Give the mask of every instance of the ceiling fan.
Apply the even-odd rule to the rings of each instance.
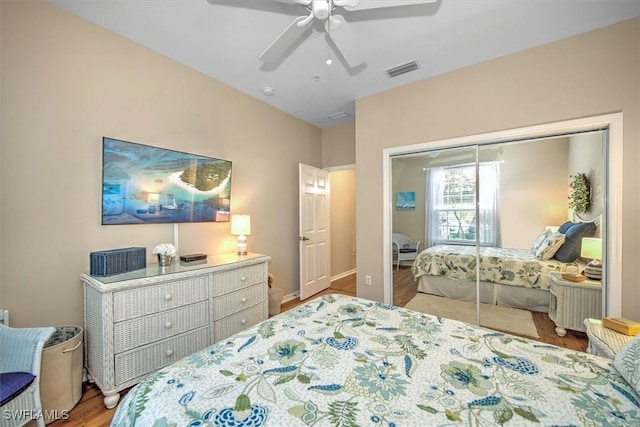
[[[358,46],[357,39],[342,16],[334,13],[339,6],[347,11],[353,11],[431,3],[438,0],[273,0],[278,2],[304,6],[310,14],[295,19],[266,49],[258,58],[267,63],[273,62],[280,58],[311,25],[314,20],[325,21],[324,27],[328,35],[349,67],[354,67],[363,63],[364,59]]]

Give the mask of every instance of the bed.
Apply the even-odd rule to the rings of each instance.
[[[480,247],[480,299],[482,303],[494,304],[548,313],[550,280],[549,271],[559,271],[571,264],[552,259],[538,260],[530,249],[511,249],[488,247]],[[449,245],[436,245],[422,251],[412,265],[412,273],[418,281],[418,291],[450,298],[471,301],[476,301],[476,250],[475,246]]]
[[[553,230],[548,228],[538,235],[530,249],[510,249],[484,246],[479,248],[479,286],[480,302],[547,313],[549,309],[551,280],[549,272],[570,270],[574,272],[581,271],[585,267],[579,258],[582,238],[597,235],[601,216],[587,222],[576,216],[577,222],[568,221]],[[442,244],[428,247],[417,256],[411,268],[420,292],[466,301],[476,301],[476,246]]]
[[[519,425],[628,425],[639,416],[640,398],[623,377],[610,367],[610,359],[565,349],[455,321],[355,297],[331,294],[317,298],[232,336],[154,373],[129,391],[118,407],[111,426],[192,426],[209,425],[332,426]]]

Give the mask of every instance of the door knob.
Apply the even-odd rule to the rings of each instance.
[[[304,236],[299,238],[301,239],[299,240],[303,241],[307,241],[310,240],[310,239]]]

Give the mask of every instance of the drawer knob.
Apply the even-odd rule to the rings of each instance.
[[[164,326],[168,329],[172,327],[172,322],[170,321],[166,321]]]
[[[164,296],[164,300],[166,301],[170,301],[172,299],[172,295],[171,294],[167,294]]]
[[[246,297],[244,297],[241,299],[241,303],[246,303],[247,300]]]
[[[245,280],[246,282],[246,277],[244,276],[243,276],[239,279],[244,282]]]
[[[241,322],[242,325],[245,325],[247,321],[246,319],[242,319]]]
[[[169,348],[166,352],[166,356],[169,357],[171,357],[173,355],[174,351],[170,349]]]

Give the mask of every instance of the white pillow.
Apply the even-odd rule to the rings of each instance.
[[[636,392],[640,393],[640,335],[635,337],[620,350],[616,355],[613,362],[613,366],[627,382],[631,386],[635,389]]]
[[[535,255],[537,249],[544,240],[551,232],[551,230],[545,230],[537,236],[532,245],[531,250],[534,255]]]
[[[536,248],[534,252],[537,259],[542,260],[548,260],[552,258],[558,250],[565,242],[565,235],[557,232],[549,232],[542,241]]]

